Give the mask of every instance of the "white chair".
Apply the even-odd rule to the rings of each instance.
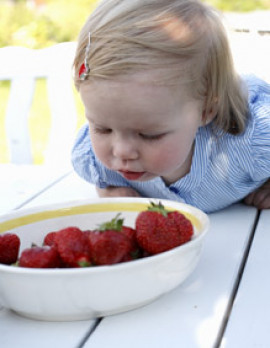
[[[73,42],[59,44],[43,49],[32,49],[21,47],[6,47],[0,48],[0,80],[11,80],[11,85],[5,120],[5,129],[7,136],[8,144],[8,148],[10,155],[10,162],[14,164],[32,164],[33,160],[31,150],[30,137],[28,129],[28,117],[32,102],[37,78],[45,78],[47,82],[48,99],[51,115],[51,126],[49,140],[46,149],[44,164],[56,166],[70,166],[70,152],[76,134],[77,116],[73,91],[72,80],[72,63],[75,51],[76,44]]]

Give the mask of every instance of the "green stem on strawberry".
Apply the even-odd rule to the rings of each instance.
[[[82,268],[83,267],[90,267],[91,265],[91,264],[88,260],[84,259],[81,260],[77,262],[78,266]]]
[[[150,202],[151,205],[148,207],[148,211],[156,212],[161,214],[166,217],[167,217],[167,216],[170,211],[165,209],[165,208],[161,202],[160,202],[157,204],[151,201]]]
[[[119,218],[121,214],[122,213],[118,213],[113,219],[107,222],[101,223],[103,224],[98,225],[98,230],[101,231],[111,230],[120,231],[122,230],[123,222],[124,224],[124,219],[119,219]]]

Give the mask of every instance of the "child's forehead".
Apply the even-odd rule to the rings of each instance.
[[[140,115],[143,117],[149,117],[149,115],[155,115],[155,119],[160,118],[162,119],[166,115],[173,113],[176,108],[180,108],[189,99],[186,95],[186,89],[177,87],[158,85],[152,84],[146,80],[134,80],[119,81],[109,81],[103,80],[92,82],[87,82],[81,89],[81,96],[87,111],[89,114],[104,115],[105,118],[114,111],[117,114],[124,114],[133,118],[134,115]]]
[[[81,95],[85,106],[87,119],[92,123],[101,126],[108,123],[111,128],[121,125],[121,128],[130,129],[162,129],[172,122],[178,121],[179,115],[188,113],[191,104],[195,104],[194,99],[186,96],[185,92],[185,88],[181,89],[168,86],[152,85],[148,80],[135,80],[110,81],[104,80],[88,81],[82,84]]]
[[[135,113],[146,114],[150,113],[161,114],[168,110],[168,106],[172,105],[175,98],[173,91],[167,86],[159,86],[143,81],[125,80],[127,81],[96,81],[81,87],[81,96],[86,107],[92,112],[99,114],[106,114],[108,109],[110,112],[112,107],[117,112],[124,110],[130,114]]]
[[[95,79],[86,81],[84,84],[90,93],[101,94],[107,93],[112,94],[122,93],[124,89],[125,92],[131,91],[137,95],[143,94],[144,99],[151,96],[160,95],[166,98],[166,96],[173,97],[176,95],[180,95],[186,97],[190,96],[190,84],[187,79],[183,78],[176,82],[172,83],[171,82],[161,78],[167,73],[165,71],[155,70],[139,71],[135,73],[120,76],[116,76],[112,79]]]

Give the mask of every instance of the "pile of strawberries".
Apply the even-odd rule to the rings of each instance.
[[[140,212],[136,218],[135,229],[124,225],[124,220],[118,217],[120,214],[110,221],[102,224],[95,230],[82,230],[76,227],[68,227],[58,231],[50,232],[46,235],[41,246],[33,245],[30,248],[24,249],[19,258],[20,241],[19,237],[15,234],[8,233],[0,236],[0,263],[10,265],[16,264],[21,267],[40,268],[59,268],[86,267],[100,265],[109,265],[128,261],[160,253],[169,250],[185,243],[191,240],[193,233],[193,227],[191,223],[184,215],[177,211],[167,211],[161,203],[157,204],[151,203],[147,211]]]

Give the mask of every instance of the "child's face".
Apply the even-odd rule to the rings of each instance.
[[[145,82],[139,79],[117,82],[101,80],[93,82],[83,83],[80,88],[80,92],[86,111],[86,117],[90,125],[90,135],[94,150],[100,161],[108,168],[119,173],[124,177],[130,180],[146,181],[159,176],[168,184],[175,182],[189,172],[192,158],[194,140],[198,127],[202,125],[202,117],[203,107],[202,102],[191,98],[187,94],[184,86],[173,87],[152,85],[148,81],[145,75]]]

